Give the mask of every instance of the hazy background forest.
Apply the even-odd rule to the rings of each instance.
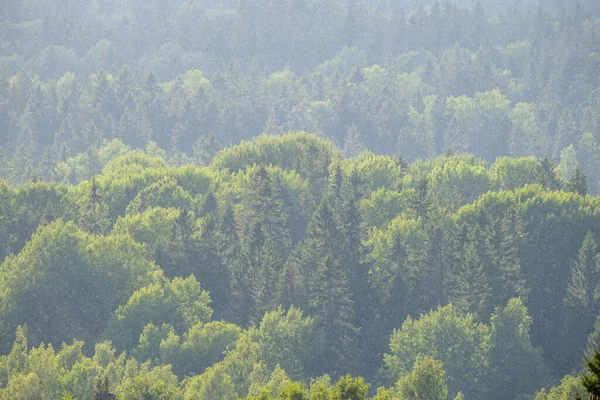
[[[175,1],[161,0],[3,0],[0,11],[0,355],[0,399],[303,399],[318,400],[499,399],[572,400],[585,392],[578,377],[584,355],[591,355],[600,345],[600,177],[600,1],[538,1],[288,0]]]

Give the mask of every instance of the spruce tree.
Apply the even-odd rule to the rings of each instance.
[[[600,350],[597,350],[590,359],[585,358],[585,362],[587,369],[587,373],[581,375],[581,381],[583,385],[586,390],[590,395],[590,400],[596,400],[600,399]]]
[[[96,387],[95,387],[93,400],[116,400],[116,396],[110,392],[110,385],[109,380],[107,375],[102,379],[98,378],[96,382]]]
[[[578,166],[569,180],[565,182],[565,189],[570,192],[577,193],[584,196],[588,193],[588,185],[586,175]]]
[[[108,218],[108,209],[101,196],[95,175],[92,175],[89,182],[89,187],[87,195],[85,197],[80,216],[80,224],[82,228],[93,234],[104,234],[110,225],[110,221]]]
[[[477,318],[485,318],[489,316],[485,314],[489,306],[488,300],[492,293],[489,278],[485,271],[484,261],[479,254],[476,238],[481,232],[475,229],[470,232],[470,241],[465,251],[462,255],[457,269],[454,273],[452,289],[450,296],[450,301],[456,308],[464,314],[471,313]]]
[[[354,304],[346,268],[342,264],[345,257],[342,253],[345,247],[342,227],[332,210],[328,201],[324,200],[318,207],[308,228],[308,234],[297,254],[298,262],[303,268],[302,272],[306,279],[306,286],[309,302],[309,309],[314,316],[318,318],[318,324],[324,333],[327,346],[330,350],[324,357],[324,370],[337,374],[354,368],[350,354],[355,352],[356,336],[358,329],[354,324],[355,319]]]
[[[562,331],[565,339],[573,343],[573,347],[582,352],[585,350],[587,335],[591,330],[594,323],[594,317],[599,314],[600,309],[598,305],[600,284],[600,256],[598,253],[597,245],[592,233],[588,232],[585,237],[578,253],[577,259],[571,268],[571,278],[567,287],[567,293],[564,300],[568,311],[565,315],[565,326]]]
[[[421,176],[414,179],[416,180],[414,187],[415,192],[412,196],[409,201],[409,206],[413,214],[417,219],[421,218],[425,222],[431,209],[432,205],[431,201],[429,197],[429,183],[426,176]]]
[[[526,281],[522,271],[520,262],[519,251],[526,239],[522,221],[518,213],[512,208],[503,218],[500,222],[500,235],[501,239],[500,246],[498,253],[498,268],[499,276],[501,281],[500,286],[499,296],[495,298],[495,304],[502,304],[514,297],[519,297],[524,300],[527,298],[528,292],[526,285]]]
[[[600,280],[598,275],[600,260],[598,253],[597,245],[592,233],[588,231],[583,241],[576,261],[571,270],[571,279],[568,285],[566,301],[569,305],[580,306],[591,312],[597,309],[596,303],[598,294],[598,287]]]
[[[562,183],[560,179],[557,175],[556,166],[546,155],[539,163],[536,168],[535,171],[536,182],[538,183],[547,190],[558,190],[562,187]]]

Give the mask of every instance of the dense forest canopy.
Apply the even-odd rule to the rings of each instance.
[[[600,2],[353,0],[150,0],[4,0],[0,14],[0,399],[170,399],[409,400],[491,399],[574,400],[594,387],[594,367],[600,365],[600,354],[587,363],[592,375],[583,381],[577,375],[600,346],[600,178]]]

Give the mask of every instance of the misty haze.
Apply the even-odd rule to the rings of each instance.
[[[0,0],[0,400],[598,400],[600,391],[600,0]]]

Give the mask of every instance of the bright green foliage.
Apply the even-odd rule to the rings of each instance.
[[[74,184],[89,179],[94,175],[102,171],[103,167],[114,158],[124,155],[131,151],[130,147],[124,144],[118,139],[114,139],[109,141],[104,141],[102,147],[99,146],[90,152],[84,152],[79,154],[64,161],[59,162],[56,167],[57,180]]]
[[[448,390],[444,381],[445,373],[442,362],[433,359],[429,357],[417,359],[411,372],[400,379],[397,384],[398,388],[398,400],[445,400],[448,394]]]
[[[263,135],[258,137],[251,142],[244,142],[240,145],[231,147],[220,152],[214,159],[212,165],[215,168],[235,171],[246,168],[255,164],[270,165],[276,165],[284,169],[294,169],[305,178],[316,178],[326,170],[330,162],[340,157],[339,152],[331,142],[321,139],[314,135],[302,132],[298,132],[276,137]]]
[[[446,206],[451,210],[457,210],[460,206],[471,202],[475,200],[482,194],[488,191],[492,188],[492,183],[484,165],[479,161],[474,158],[461,157],[463,158],[448,158],[434,166],[430,174],[430,184],[431,196],[437,204]]]
[[[162,364],[169,364],[173,365],[174,372],[181,377],[193,375],[202,373],[205,369],[222,360],[226,351],[236,343],[240,335],[240,329],[238,326],[221,321],[215,321],[206,323],[198,323],[190,328],[183,336],[180,342],[178,337],[172,332],[167,335],[159,344],[160,359]]]
[[[249,377],[249,381],[250,385],[248,391],[250,396],[255,396],[259,399],[266,398],[277,398],[283,387],[290,381],[283,369],[278,364],[269,375],[269,370],[264,363],[259,363],[254,365],[254,368]]]
[[[110,377],[110,392],[121,398],[219,398],[310,398],[331,400],[332,396],[366,396],[351,373],[373,382],[387,343],[391,344],[379,378],[389,387],[379,390],[376,399],[415,397],[417,361],[429,359],[442,361],[448,396],[497,399],[528,396],[553,380],[548,377],[575,369],[587,337],[592,350],[599,336],[591,318],[598,314],[596,248],[600,202],[593,196],[583,196],[581,176],[562,185],[549,160],[499,158],[492,168],[471,155],[447,156],[408,164],[403,157],[392,158],[367,152],[343,161],[330,142],[302,133],[281,137],[265,136],[218,154],[212,167],[168,166],[160,149],[149,145],[146,152],[128,150],[108,161],[102,172],[76,186],[34,182],[15,187],[0,184],[0,245],[7,257],[0,268],[0,341],[6,355],[0,357],[0,390],[18,396],[61,398],[65,392],[77,399],[91,398],[96,378]],[[504,123],[507,104],[498,92],[450,100],[452,125],[469,127],[461,134],[470,148],[476,145],[478,128],[502,138],[492,123]],[[434,114],[449,105],[431,96],[424,109],[409,110],[409,120],[419,120],[425,151],[435,153],[441,136]],[[355,84],[366,97],[390,89],[376,82],[390,70],[372,66],[369,81]],[[298,124],[336,124],[318,110],[334,110],[336,101],[325,101]],[[341,379],[335,384],[315,383],[307,394],[299,383],[325,373]],[[406,75],[397,79],[413,86],[406,90],[423,90],[421,77]],[[482,119],[477,129],[463,123],[472,112]],[[183,162],[187,156],[170,151],[172,164]],[[11,352],[12,333],[21,324],[23,328]],[[191,142],[191,134],[179,126],[182,140]],[[181,89],[174,80],[171,95]],[[393,386],[404,378],[404,390]]]
[[[126,209],[130,202],[135,199],[138,193],[145,188],[159,181],[164,176],[164,172],[167,167],[163,159],[156,157],[151,157],[140,151],[134,151],[126,155],[115,158],[108,163],[97,180],[99,188],[100,197],[106,199],[108,208],[108,215],[111,220],[115,220],[120,215],[124,215]],[[81,186],[79,189],[85,188],[85,186]]]
[[[297,380],[309,378],[308,371],[313,367],[311,363],[318,352],[322,350],[323,345],[313,319],[309,317],[303,317],[302,311],[292,307],[286,313],[280,308],[265,314],[259,325],[258,335],[257,339],[267,366],[271,369],[277,365],[281,366],[292,379]]]
[[[353,378],[347,375],[340,378],[336,385],[331,389],[330,400],[365,400],[367,394],[369,385],[365,383],[362,378]]]
[[[279,392],[279,399],[284,400],[308,400],[308,393],[304,386],[297,382],[285,382]]]
[[[579,369],[587,337],[590,356],[599,344],[598,254],[594,243],[600,236],[600,201],[596,196],[600,179],[600,1],[386,0],[187,1],[149,0],[3,0],[0,15],[0,355],[0,398],[92,399],[96,381],[110,380],[102,392],[125,398],[277,398],[293,380],[306,383],[321,374],[363,376],[365,380],[389,385],[376,396],[398,399],[397,381],[411,376],[417,358],[443,361],[449,397],[498,400],[531,398],[538,387]],[[390,337],[401,340],[390,376],[376,377]],[[331,400],[336,384],[323,385],[309,396]],[[404,322],[410,333],[391,333]]]
[[[531,319],[520,299],[511,299],[504,308],[497,307],[490,323],[492,347],[490,357],[490,385],[487,389],[499,398],[513,398],[522,393],[533,393],[538,388],[546,383],[549,375],[542,356],[541,349],[532,347],[530,336]],[[519,376],[528,375],[528,380],[520,380]]]
[[[331,388],[331,380],[329,375],[324,375],[311,381],[310,385],[309,400],[329,400],[329,395]]]
[[[373,398],[372,396],[372,400],[393,400],[397,399],[397,394],[395,388],[393,387],[386,389],[382,387],[377,388],[377,392]]]
[[[507,157],[499,157],[490,168],[490,171],[493,175],[495,181],[499,188],[505,190],[513,190],[535,182],[535,170],[537,163],[536,159],[533,157],[526,157],[514,159]]]
[[[403,211],[406,210],[407,204],[406,191],[399,193],[397,191],[389,190],[382,188],[372,193],[370,197],[362,200],[360,206],[362,214],[363,212],[365,226],[370,227],[382,227],[397,216]]]
[[[561,380],[560,385],[550,388],[549,391],[543,389],[537,393],[536,392],[535,400],[576,400],[579,398],[585,398],[585,390],[579,378],[569,375],[567,375]]]
[[[485,375],[489,361],[490,339],[489,327],[473,321],[473,316],[469,314],[463,317],[459,316],[454,306],[450,305],[439,309],[427,315],[423,315],[417,320],[408,317],[399,330],[395,330],[390,339],[390,347],[391,353],[385,355],[385,374],[390,380],[394,381],[410,372],[414,366],[419,357],[429,356],[443,363],[446,374],[446,381],[450,393],[457,393],[462,390],[468,398],[470,394],[477,396],[484,388],[477,384]]]
[[[390,190],[397,190],[401,184],[402,172],[401,167],[395,160],[390,157],[378,156],[372,153],[364,152],[357,157],[347,161],[348,168],[356,170],[361,183],[361,191],[368,195],[369,194],[384,188]]]
[[[35,344],[45,340],[58,345],[74,336],[93,342],[105,325],[106,317],[135,290],[144,284],[153,281],[157,267],[147,259],[143,248],[125,236],[88,236],[79,230],[71,223],[65,223],[60,220],[39,229],[20,254],[9,258],[2,265],[2,310],[3,329],[10,330],[21,324],[27,324],[30,329],[30,341]],[[37,337],[36,332],[44,332],[43,337]]]
[[[144,400],[148,399],[159,400],[182,400],[183,396],[179,387],[177,378],[171,371],[170,365],[164,365],[151,368],[149,362],[139,366],[135,360],[131,360],[127,362],[124,379],[120,384],[118,398],[121,399]]]
[[[206,399],[225,400],[234,400],[238,398],[233,384],[231,379],[219,365],[212,367],[201,375],[199,375],[187,381],[185,392],[185,400],[202,400]]]
[[[195,209],[196,205],[190,194],[185,190],[179,186],[175,178],[171,177],[167,177],[147,186],[139,192],[135,198],[127,205],[126,214],[138,214],[144,212],[146,209],[154,207],[170,207],[191,210]]]
[[[144,328],[140,336],[138,346],[132,349],[131,353],[135,359],[143,362],[147,360],[153,362],[153,364],[159,364],[160,349],[162,341],[175,334],[173,328],[170,324],[164,324],[161,326],[154,326],[151,321]]]
[[[139,289],[130,297],[126,304],[118,308],[110,320],[105,332],[105,336],[111,339],[117,348],[123,350],[133,348],[137,343],[146,325],[151,322],[155,325],[169,324],[173,326],[177,332],[183,332],[188,328],[199,322],[207,322],[213,313],[209,305],[210,301],[208,293],[200,289],[200,285],[192,275],[186,279],[176,278],[172,281],[162,278],[157,282]]]

